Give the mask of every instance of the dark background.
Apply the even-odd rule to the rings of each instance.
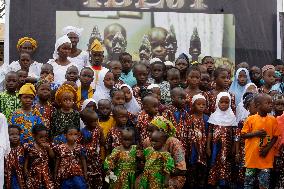
[[[277,0],[207,0],[207,4],[209,8],[205,11],[200,11],[205,13],[220,14],[234,14],[236,27],[236,63],[246,61],[251,65],[258,65],[260,66],[271,63],[276,58],[277,54]],[[18,39],[24,36],[32,37],[38,41],[39,47],[34,55],[34,59],[45,64],[52,56],[56,39],[56,11],[63,10],[69,11],[90,10],[116,10],[139,11],[134,5],[123,9],[104,8],[96,9],[89,9],[82,7],[80,0],[11,0],[10,5],[10,61],[19,59],[16,47]],[[161,9],[150,9],[153,11],[197,12],[189,9],[189,7],[193,0],[185,0],[185,4],[182,9],[175,10],[167,8]]]

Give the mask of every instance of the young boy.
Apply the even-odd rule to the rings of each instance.
[[[5,80],[6,89],[4,92],[0,93],[0,112],[4,114],[6,117],[8,119],[12,113],[21,107],[20,99],[19,99],[17,91],[19,78],[16,72],[11,71],[6,75]]]
[[[17,71],[18,79],[19,77],[18,82],[18,91],[26,82],[27,77],[28,79],[28,72],[25,70],[21,69]]]
[[[172,89],[179,86],[180,82],[180,71],[176,68],[172,68],[167,71],[167,80],[169,84],[168,84],[167,88],[167,92],[166,96],[164,100],[165,105],[167,105],[171,104],[171,92],[170,94],[171,89]]]
[[[255,98],[255,103],[257,110],[258,114],[253,115],[247,118],[245,122],[241,132],[242,136],[245,140],[245,165],[246,169],[245,178],[245,182],[244,187],[253,189],[256,177],[258,178],[259,188],[269,189],[270,172],[273,167],[274,158],[275,154],[273,147],[277,140],[280,133],[278,126],[277,120],[272,115],[268,115],[272,110],[272,100],[270,96],[266,94],[258,94]]]
[[[123,82],[131,87],[132,87],[137,84],[136,78],[135,78],[131,69],[132,69],[133,62],[132,61],[132,57],[129,53],[125,52],[120,55],[119,60],[121,62],[122,66],[122,73],[120,78]]]
[[[69,68],[67,69],[65,77],[66,81],[71,81],[77,84],[78,84],[77,82],[79,78],[79,71],[77,67],[75,66],[69,66],[71,67],[67,67]]]
[[[59,87],[60,85],[55,82],[57,81],[54,81],[54,77],[53,66],[51,64],[47,63],[45,64],[43,64],[42,68],[41,66],[40,79],[42,80],[46,80],[50,82],[51,89],[52,91],[56,91]]]
[[[124,82],[119,78],[121,77],[122,69],[122,65],[119,61],[115,60],[112,60],[109,64],[109,69],[110,69],[114,76],[114,83],[115,81],[114,88],[115,88],[119,89],[122,84],[123,86]]]
[[[91,86],[92,81],[93,83],[94,72],[91,68],[87,67],[85,67],[81,70],[80,75],[80,80],[81,86],[78,87],[77,94],[77,105],[80,111],[81,109],[82,103],[87,99],[92,98],[94,93],[94,89]]]

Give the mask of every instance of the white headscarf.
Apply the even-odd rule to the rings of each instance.
[[[132,95],[132,98],[130,102],[126,103],[125,102],[125,106],[128,112],[130,112],[130,113],[135,115],[139,113],[141,111],[141,107],[133,95],[133,91],[131,87],[129,85],[125,84],[122,85],[118,88],[121,89],[124,87],[127,87],[130,91]]]
[[[194,104],[194,102],[198,99],[204,99],[206,102],[206,98],[201,94],[196,94],[198,95],[194,95],[192,98],[192,104]]]
[[[53,55],[53,59],[56,60],[59,58],[58,52],[58,48],[65,43],[70,43],[71,46],[71,42],[67,35],[63,35],[62,37],[58,38],[55,44],[55,49]]]
[[[82,103],[82,105],[81,111],[83,111],[87,106],[90,102],[94,102],[96,104],[95,100],[91,98],[87,99]],[[80,129],[83,129],[85,126],[84,122],[81,120],[81,117],[80,120]]]
[[[156,62],[162,62],[161,59],[157,58],[153,58],[150,60],[150,64],[152,64]]]
[[[98,84],[94,93],[93,98],[97,104],[101,99],[106,99],[111,101],[110,93],[110,89],[106,88],[104,84],[104,79],[106,75],[109,71],[108,69],[104,69],[100,70],[100,71],[98,75]]]
[[[234,113],[231,108],[231,97],[229,93],[227,92],[221,92],[217,95],[216,104],[216,110],[209,118],[208,122],[215,125],[224,126],[237,126],[236,119]],[[220,110],[219,105],[218,107],[219,102],[222,97],[228,97],[230,100],[229,104],[230,104],[228,109],[225,111]]]
[[[63,35],[67,35],[72,32],[74,33],[79,37],[80,37],[84,29],[83,28],[79,28],[72,26],[67,26],[65,27],[64,27],[62,31]]]
[[[161,87],[157,84],[150,84],[147,88],[147,90],[150,90],[154,88],[159,88]]]
[[[8,125],[6,117],[1,113],[0,114],[0,139],[1,137],[0,144],[0,188],[3,188],[4,182],[4,158],[10,151],[10,145],[8,131]]]

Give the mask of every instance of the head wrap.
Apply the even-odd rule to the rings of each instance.
[[[104,52],[103,47],[101,43],[101,42],[96,39],[92,42],[90,51]]]
[[[130,112],[130,113],[135,115],[139,113],[141,111],[141,107],[134,96],[132,88],[128,85],[126,84],[124,84],[120,86],[119,89],[122,89],[123,87],[127,87],[130,91],[132,95],[132,97],[130,101],[131,102],[125,103],[125,105],[124,105],[128,112]]]
[[[152,64],[156,62],[161,62],[162,64],[162,61],[158,58],[153,58],[150,60],[150,64]]]
[[[27,95],[31,95],[36,96],[36,90],[33,84],[29,83],[24,84],[22,87],[21,87],[19,91],[19,95],[23,95],[23,94]]]
[[[147,88],[147,90],[150,90],[154,88],[159,88],[161,87],[157,84],[150,84]]]
[[[94,102],[96,104],[95,100],[91,98],[90,98],[88,99],[87,99],[83,102],[81,110],[82,111],[85,109],[90,102]],[[86,126],[80,117],[80,129],[82,129]]]
[[[272,65],[265,65],[262,69],[262,74],[264,74],[264,72],[271,69],[275,71],[275,67]]]
[[[181,53],[178,57],[176,61],[180,59],[182,59],[186,60],[186,61],[189,65],[189,58],[188,57],[185,53]]]
[[[221,92],[217,95],[216,104],[216,111],[210,115],[208,122],[215,125],[222,126],[237,126],[236,118],[231,108],[231,97],[229,93],[227,92]],[[223,97],[228,97],[230,101],[229,104],[230,104],[228,109],[225,111],[220,110],[219,105],[218,106],[220,99]]]
[[[62,45],[66,43],[70,43],[71,46],[71,42],[67,35],[63,35],[62,37],[58,38],[55,45],[55,49],[53,55],[53,59],[56,60],[59,58],[58,52],[58,48]]]
[[[192,99],[192,104],[194,104],[194,102],[198,99],[204,99],[206,102],[206,98],[201,94],[196,94],[198,95],[194,95]]]
[[[156,117],[149,123],[155,126],[157,128],[163,131],[170,137],[174,137],[176,133],[176,130],[173,124],[168,120],[162,116],[158,116]]]
[[[22,45],[26,42],[30,42],[32,45],[34,51],[38,46],[37,41],[32,38],[26,37],[22,37],[24,38],[20,38],[18,41],[17,46],[18,51]]]
[[[76,91],[72,86],[67,84],[62,84],[64,85],[61,85],[58,89],[55,94],[55,99],[56,103],[58,103],[59,104],[61,100],[62,96],[62,94],[67,93],[72,93],[74,96],[74,102],[76,98],[77,100],[77,95]]]
[[[165,61],[164,65],[165,64],[167,66],[174,66],[174,63],[170,61]]]
[[[107,73],[110,72],[108,69],[103,69],[99,71],[98,78],[98,86],[97,84],[96,89],[94,93],[93,98],[98,104],[99,100],[106,99],[111,101],[110,93],[110,89],[106,88],[104,84],[104,79]]]
[[[84,29],[83,28],[79,28],[72,26],[68,26],[64,27],[62,31],[63,35],[67,35],[72,32],[73,33],[74,33],[79,37],[80,37]]]

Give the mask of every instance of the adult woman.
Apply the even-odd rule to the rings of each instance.
[[[69,53],[70,55],[72,45],[70,40],[67,35],[65,35],[61,37],[56,41],[55,48],[53,56],[53,59],[50,59],[47,63],[51,64],[53,66],[54,74],[54,81],[58,83],[58,84],[62,84],[65,80],[65,76],[67,69],[71,66],[76,66],[75,64],[68,59]]]

